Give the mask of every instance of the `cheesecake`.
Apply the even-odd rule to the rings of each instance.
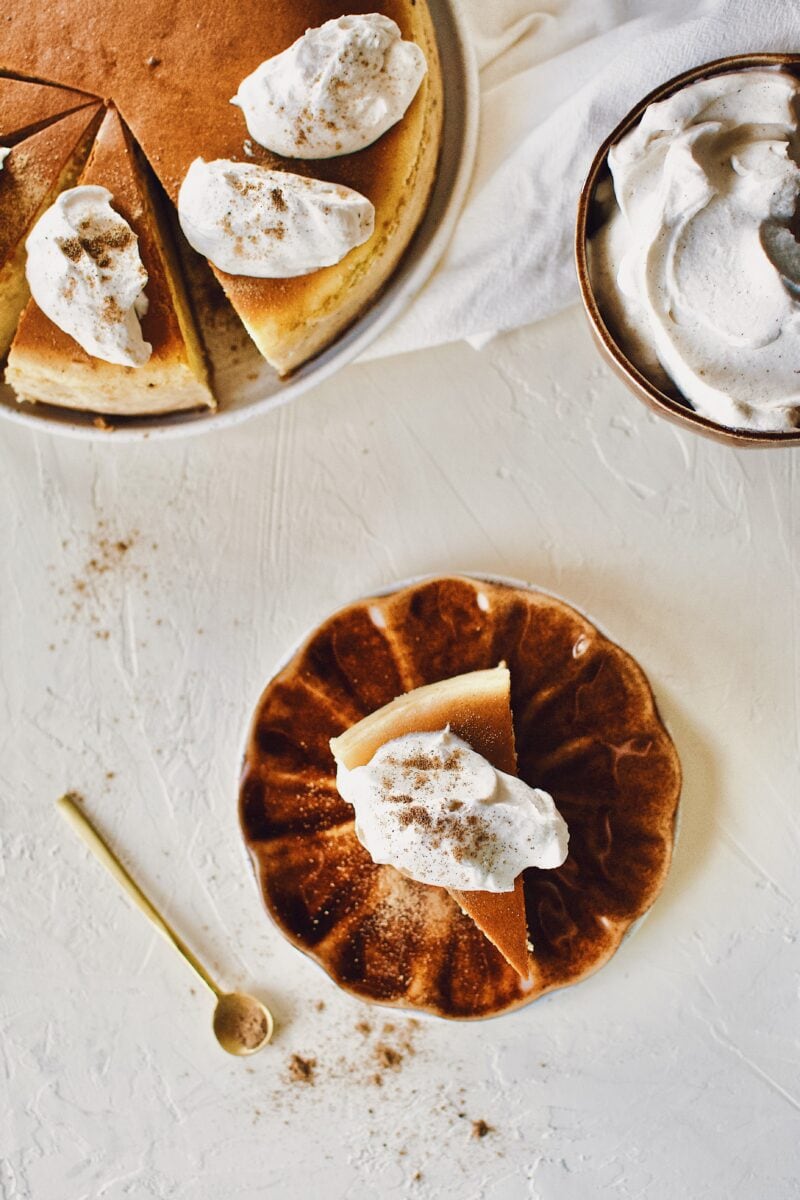
[[[246,744],[239,796],[241,826],[265,908],[285,937],[324,968],[337,985],[361,999],[456,1019],[475,1019],[511,1011],[555,989],[574,984],[603,966],[658,895],[670,865],[681,780],[679,757],[659,715],[649,683],[634,659],[567,603],[533,588],[443,575],[349,604],[321,622],[270,680],[255,708]],[[553,796],[569,830],[569,854],[560,868],[523,870],[522,889],[533,946],[526,980],[479,926],[480,913],[465,914],[461,898],[374,861],[355,833],[354,808],[340,795],[330,743],[362,758],[383,744],[395,721],[410,718],[403,694],[446,681],[442,687],[423,694],[424,723],[440,726],[445,716],[458,719],[460,732],[488,758],[516,770],[520,780]],[[459,676],[478,672],[491,684],[474,703],[469,710]],[[510,674],[513,741],[508,726],[508,702],[493,682],[497,663],[506,662]]]
[[[120,366],[91,355],[44,314],[33,298],[25,308],[10,350],[6,378],[20,400],[45,403],[114,416],[195,409],[214,405],[205,358],[181,274],[166,213],[155,183],[113,106],[106,111],[90,155],[78,184],[103,186],[111,192],[113,209],[127,221],[138,240],[139,255],[147,275],[145,294],[148,308],[141,321],[143,338],[153,347],[147,363],[136,367]]]
[[[0,146],[9,146],[29,136],[57,118],[96,102],[92,97],[70,89],[55,87],[22,79],[0,77]]]
[[[27,76],[112,101],[173,202],[194,159],[257,163],[351,188],[366,196],[375,208],[374,233],[337,263],[294,278],[266,279],[216,272],[225,294],[264,357],[284,377],[325,348],[361,314],[387,282],[426,210],[439,154],[443,104],[441,78],[433,26],[425,0],[385,0],[379,11],[397,23],[404,39],[415,41],[424,52],[429,69],[404,117],[368,148],[321,161],[286,159],[261,148],[249,138],[242,111],[231,103],[243,79],[267,59],[286,49],[309,28],[344,14],[374,11],[374,5],[337,5],[321,0],[265,5],[264,1],[184,0],[168,4],[161,0],[96,0],[89,21],[83,0],[52,0],[45,21],[33,6],[14,0],[0,36],[0,70]],[[59,29],[70,30],[67,40],[53,34]]]
[[[90,149],[93,136],[100,119],[100,106],[95,104],[80,109],[58,120],[12,146],[0,169],[0,360],[5,355],[12,340],[21,312],[30,296],[25,276],[25,241],[32,227],[61,191],[75,183]]]
[[[331,750],[337,762],[349,770],[366,765],[381,746],[411,733],[433,732],[447,728],[466,742],[498,770],[515,776],[517,767],[510,696],[510,677],[508,669],[502,665],[493,669],[472,672],[420,687],[395,699],[378,711],[367,716],[331,742]],[[516,879],[513,891],[504,892],[449,890],[449,894],[523,979],[528,979],[530,968],[524,894],[521,875]]]

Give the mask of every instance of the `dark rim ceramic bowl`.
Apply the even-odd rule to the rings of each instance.
[[[670,395],[651,382],[630,360],[607,325],[593,288],[589,267],[588,242],[602,221],[597,188],[610,177],[607,161],[608,151],[638,123],[648,105],[666,98],[686,85],[710,76],[751,68],[782,67],[800,74],[800,54],[774,53],[759,53],[730,56],[705,64],[676,76],[644,97],[617,126],[600,147],[593,161],[579,198],[575,243],[576,266],[583,305],[593,334],[603,356],[632,392],[653,410],[674,423],[719,442],[737,447],[773,447],[800,446],[800,430],[785,432],[744,429],[728,427],[699,414],[677,395]]]

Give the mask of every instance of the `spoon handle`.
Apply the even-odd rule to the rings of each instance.
[[[76,803],[72,794],[66,794],[55,803],[63,816],[106,868],[121,887],[155,927],[176,949],[215,996],[222,996],[222,991],[190,949],[156,909]]]

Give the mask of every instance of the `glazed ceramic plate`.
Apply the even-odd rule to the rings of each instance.
[[[731,56],[708,63],[681,74],[661,85],[639,102],[613,131],[597,151],[579,199],[575,240],[575,256],[582,301],[595,340],[604,358],[637,398],[668,420],[714,440],[739,447],[776,446],[800,446],[800,431],[788,432],[729,428],[697,413],[681,395],[677,388],[667,391],[654,381],[627,355],[613,329],[613,322],[594,290],[591,270],[590,241],[593,235],[608,218],[608,210],[613,192],[607,160],[609,150],[638,123],[649,104],[662,100],[685,86],[708,76],[746,69],[767,67],[800,73],[800,54],[759,54]]]
[[[360,354],[397,318],[432,272],[451,237],[471,177],[477,138],[478,116],[478,88],[476,63],[454,0],[428,0],[437,35],[445,95],[445,108],[441,158],[426,214],[405,255],[383,292],[364,314],[328,348],[284,381],[262,360],[242,330],[237,329],[236,351],[220,361],[217,357],[216,389],[220,403],[218,410],[113,421],[113,440],[178,436],[231,426],[286,403],[323,381]],[[95,427],[93,416],[47,406],[18,404],[10,388],[0,385],[0,415],[27,426],[75,436],[98,438],[110,436],[107,430]]]
[[[586,977],[605,963],[661,890],[671,859],[681,778],[677,753],[659,716],[647,678],[632,658],[568,603],[532,587],[465,576],[447,576],[412,582],[342,608],[316,628],[270,681],[258,704],[247,740],[240,794],[242,828],[266,909],[285,936],[319,963],[339,986],[366,1000],[457,1020],[497,1016]],[[495,665],[502,659],[509,664],[520,776],[552,793],[570,828],[570,854],[561,869],[524,872],[529,929],[535,946],[532,980],[523,982],[444,890],[416,884],[389,867],[374,864],[355,836],[351,808],[338,797],[329,739],[405,690],[460,673]]]

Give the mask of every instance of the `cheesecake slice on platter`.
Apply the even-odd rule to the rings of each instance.
[[[58,120],[12,147],[0,167],[0,359],[6,354],[22,311],[30,296],[25,276],[25,240],[38,219],[62,191],[75,183],[88,153],[100,118],[100,105],[83,108]]]
[[[143,338],[153,349],[146,363],[138,366],[121,366],[93,356],[47,317],[32,298],[26,307],[13,342],[6,377],[20,399],[117,416],[214,407],[206,361],[184,284],[166,213],[162,210],[156,184],[114,108],[108,108],[79,184],[106,188],[112,194],[111,207],[126,220],[138,240],[138,250],[148,279],[144,291],[148,306],[141,320]]]

